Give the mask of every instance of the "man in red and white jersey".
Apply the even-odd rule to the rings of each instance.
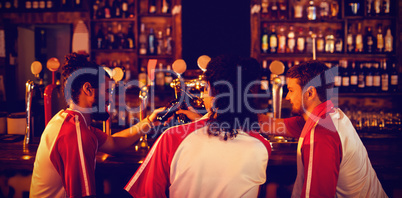
[[[324,63],[316,61],[308,61],[295,66],[289,69],[287,73],[288,82],[287,86],[289,91],[286,97],[292,105],[292,113],[301,115],[301,116],[284,119],[273,119],[266,116],[260,116],[260,124],[263,132],[284,136],[299,137],[297,153],[297,177],[293,189],[292,197],[387,197],[370,162],[367,152],[357,133],[349,119],[339,108],[335,108],[330,99],[333,87],[333,75]]]
[[[251,99],[256,87],[247,85],[258,85],[260,67],[257,61],[249,58],[245,59],[233,56],[218,56],[208,63],[207,70],[204,75],[209,86],[204,92],[204,104],[209,112],[202,118],[194,122],[168,129],[160,136],[150,151],[143,163],[128,183],[125,188],[133,197],[187,197],[257,197],[260,185],[264,184],[266,180],[266,170],[271,148],[269,142],[262,137],[256,130],[258,126],[258,118],[251,107],[256,104]]]
[[[101,112],[101,107],[107,105],[99,103],[99,97],[105,97],[108,86],[109,77],[102,75],[101,68],[87,60],[88,55],[74,54],[66,56],[66,61],[63,67],[63,75],[66,89],[64,89],[69,108],[65,110],[62,110],[53,117],[46,127],[42,135],[35,160],[30,191],[30,197],[37,197],[41,198],[48,197],[84,197],[96,195],[95,184],[95,158],[98,150],[103,152],[112,153],[128,147],[141,137],[141,132],[147,132],[156,118],[156,114],[163,109],[157,110],[145,120],[130,128],[109,136],[98,129],[91,126],[92,119],[104,119],[108,117],[108,112]],[[96,110],[92,114],[88,109]]]

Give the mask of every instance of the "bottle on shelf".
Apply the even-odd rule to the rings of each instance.
[[[286,51],[286,40],[285,29],[283,25],[282,26],[281,25],[279,29],[278,40],[278,44],[277,53],[285,53]]]
[[[110,2],[109,0],[105,0],[105,3],[103,8],[104,18],[108,19],[112,17],[112,13],[110,12],[112,12],[112,8],[110,6]]]
[[[341,72],[342,81],[341,88],[341,92],[346,93],[347,93],[351,90],[349,90],[350,82],[350,78],[348,68],[348,64],[347,60],[341,60],[340,59],[339,64],[342,69],[341,68],[342,74]]]
[[[372,0],[367,0],[366,3],[366,12],[367,16],[373,16],[375,12],[374,9],[374,4],[373,6],[374,1]]]
[[[171,67],[170,65],[167,65],[165,76],[164,83],[165,81],[165,87],[170,87],[170,84],[173,80],[172,74]]]
[[[140,69],[140,73],[138,75],[139,86],[140,88],[147,85],[147,80],[146,67],[144,66],[143,65]]]
[[[133,30],[134,26],[134,25],[130,23],[128,29],[128,30],[125,48],[130,49],[134,49],[135,47],[135,43],[134,28]]]
[[[365,43],[364,41],[365,50],[363,50],[367,53],[374,53],[375,49],[375,46],[376,40],[373,35],[372,33],[372,29],[369,25],[369,27],[367,27],[367,33],[365,37]]]
[[[370,93],[372,92],[374,80],[373,78],[372,67],[372,63],[366,63],[365,66],[366,66],[365,71],[366,69],[365,76],[365,92]]]
[[[385,43],[385,47],[384,51],[387,52],[392,52],[393,50],[393,37],[391,32],[391,28],[389,27],[388,27],[385,38],[384,37]]]
[[[335,38],[333,32],[331,28],[328,28],[327,33],[328,31],[328,33],[325,38],[325,52],[328,53],[334,53],[335,51]]]
[[[288,17],[287,1],[283,0],[279,0],[278,5],[279,3],[279,19],[287,19]]]
[[[398,72],[396,68],[396,64],[394,62],[392,65],[392,68],[390,68],[390,83],[389,85],[390,91],[396,93],[398,90]]]
[[[347,41],[347,52],[351,53],[355,51],[354,46],[354,37],[352,33],[352,25],[350,25],[348,26]]]
[[[329,8],[330,8],[329,4],[327,0],[321,0],[319,7],[320,9],[320,18],[323,19],[327,19],[329,16]]]
[[[124,18],[128,18],[130,16],[129,9],[129,4],[127,0],[122,0],[121,3],[121,17]]]
[[[314,1],[312,0],[309,1],[309,6],[307,8],[307,19],[310,20],[316,20],[317,15],[316,10],[316,6],[314,5]]]
[[[149,7],[148,11],[151,15],[152,14],[156,13],[156,0],[151,0],[147,1],[149,2]]]
[[[32,3],[32,9],[36,10],[39,9],[39,1],[37,0],[33,0]],[[7,2],[6,2],[5,6],[7,9],[8,5],[7,7]],[[66,4],[65,7],[67,6]]]
[[[268,18],[269,16],[269,9],[268,11],[269,5],[269,0],[262,0],[261,3],[261,9],[262,7],[261,12],[261,17],[264,18]]]
[[[278,19],[278,16],[279,14],[277,0],[272,0],[270,7],[271,14],[270,15],[271,19]]]
[[[358,92],[362,93],[365,92],[365,86],[366,82],[365,84],[366,79],[365,74],[365,69],[364,65],[366,64],[361,63],[359,64],[358,73],[358,86],[357,88]]]
[[[171,33],[171,28],[169,25],[166,29],[166,33],[164,34],[166,34],[164,44],[165,54],[170,55],[174,54],[173,53],[173,39]]]
[[[296,44],[295,35],[294,29],[292,24],[289,28],[289,31],[287,37],[287,48],[289,53],[294,53]]]
[[[312,53],[313,49],[313,44],[312,39],[313,31],[312,27],[309,27],[308,35],[307,35],[305,39],[306,45],[306,52],[308,53]],[[299,41],[298,40],[297,44],[299,48]]]
[[[78,9],[82,7],[82,4],[81,0],[73,0],[73,8]]]
[[[148,38],[148,54],[151,55],[155,55],[156,53],[156,40],[154,30],[153,28],[150,28]]]
[[[112,26],[108,26],[107,38],[106,43],[106,48],[109,49],[115,49],[115,36],[113,32],[112,31]]]
[[[358,53],[362,53],[363,51],[363,36],[361,32],[362,26],[361,28],[361,24],[359,21],[358,26],[357,33],[355,39],[355,52]]]
[[[320,29],[318,33],[318,35],[316,41],[316,46],[317,52],[321,53],[324,52],[325,48],[325,43],[323,33],[321,29]]]
[[[381,13],[381,0],[374,0],[374,5],[373,10],[374,8],[375,15],[380,15]]]
[[[30,0],[26,0],[25,3],[25,9],[29,10],[32,9],[32,1]]]
[[[387,64],[386,60],[384,60],[382,61],[381,74],[381,91],[384,92],[388,92],[389,90],[389,77],[387,68]]]
[[[278,37],[277,37],[275,25],[272,25],[271,27],[271,31],[269,39],[270,53],[277,53],[278,43]]]
[[[356,93],[358,88],[358,81],[359,83],[358,79],[358,77],[359,79],[358,74],[355,62],[352,62],[352,64],[349,71],[350,79],[350,84],[349,88],[350,87],[349,91],[352,93]]]
[[[96,49],[104,49],[105,47],[105,36],[103,32],[103,30],[104,29],[100,28],[97,33],[95,39],[96,37],[96,41],[92,42],[96,45],[93,46],[95,50]]]
[[[382,5],[383,11],[382,9],[383,14],[388,15],[390,14],[390,6],[391,8],[390,2],[391,4],[390,0],[383,0],[383,7]]]
[[[267,65],[267,60],[263,60],[262,63],[262,73],[260,82],[261,84],[261,89],[262,91],[266,91],[269,90],[269,80],[270,76],[269,71]]]
[[[305,49],[305,42],[306,40],[304,36],[303,29],[301,26],[299,29],[297,40],[296,42],[297,46],[297,52],[300,53],[304,53]]]
[[[333,20],[334,19],[338,18],[339,9],[339,5],[338,0],[332,0],[330,6],[330,16]]]
[[[130,18],[134,18],[135,16],[135,1],[132,1],[128,6],[127,16]]]
[[[338,53],[342,53],[343,51],[343,40],[341,34],[342,36],[341,30],[339,30],[336,32],[335,45],[335,52]]]
[[[103,1],[99,1],[99,4],[96,5],[95,8],[93,6],[93,10],[97,9],[96,10],[96,17],[93,19],[100,19],[105,18],[105,2]]]
[[[162,0],[162,4],[161,13],[167,14],[165,13],[170,13],[170,11],[171,1],[169,0]]]
[[[126,37],[122,31],[122,26],[120,22],[118,25],[118,31],[115,37],[116,37],[115,40],[115,48],[120,49],[127,48],[126,45]]]
[[[92,4],[92,12],[93,10],[92,15],[92,19],[97,19],[98,17],[98,11],[100,7],[100,2],[101,1],[97,0]]]
[[[263,26],[262,34],[261,39],[261,49],[262,53],[268,53],[269,46],[268,41],[268,27],[267,23],[264,23]]]
[[[377,63],[373,63],[373,87],[372,92],[377,93],[379,93],[381,89],[381,74],[379,66],[379,63],[375,62]]]
[[[145,30],[145,25],[146,24],[142,23],[140,28],[139,41],[139,54],[142,55],[148,54],[147,53],[147,36]]]
[[[130,81],[131,79],[131,71],[130,67],[131,67],[130,59],[128,58],[126,58],[126,60],[124,64],[125,72],[125,80],[124,80],[126,83]]]
[[[161,55],[165,53],[164,46],[163,35],[162,31],[158,31],[156,37],[157,40],[156,41],[157,45],[156,43],[156,54]]]
[[[163,71],[163,64],[161,63],[158,64],[158,69],[156,73],[155,71],[155,80],[156,88],[159,89],[163,89],[165,84],[165,75]]]
[[[334,88],[338,90],[339,92],[343,92],[342,85],[342,78],[343,68],[341,64],[339,63],[338,67],[337,65],[338,71],[333,75],[335,75],[334,78]]]
[[[382,25],[380,24],[378,25],[377,34],[377,45],[376,50],[378,53],[382,53],[384,48],[384,40],[382,32]]]
[[[293,7],[293,17],[296,19],[302,19],[303,17],[303,3],[302,5],[301,0],[295,0]]]
[[[120,18],[122,17],[121,6],[121,0],[113,0],[112,9],[112,14],[114,18]]]
[[[46,8],[46,4],[45,0],[39,0],[39,9],[43,9],[42,10]]]

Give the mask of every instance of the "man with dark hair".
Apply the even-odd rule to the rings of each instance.
[[[334,83],[333,75],[324,63],[316,61],[308,61],[295,66],[289,69],[286,76],[288,78],[287,83],[289,92],[286,97],[292,105],[292,113],[300,115],[300,116],[285,119],[275,119],[264,116],[260,116],[260,123],[262,131],[265,133],[299,138],[297,153],[297,177],[293,189],[292,197],[387,197],[381,185],[371,164],[366,150],[351,122],[339,108],[335,108],[330,99]]]
[[[163,133],[156,142],[141,166],[128,183],[125,188],[133,197],[166,197],[168,192],[169,197],[257,197],[260,185],[265,184],[267,164],[271,149],[269,142],[260,136],[256,131],[258,127],[258,116],[246,105],[254,105],[250,98],[255,91],[259,81],[260,67],[257,61],[249,58],[245,59],[234,56],[219,56],[209,61],[205,75],[208,86],[204,93],[204,103],[208,112],[203,118],[191,123],[170,128]]]
[[[147,132],[153,124],[156,119],[156,114],[163,109],[158,109],[146,119],[134,126],[109,136],[98,129],[91,126],[92,119],[100,118],[107,119],[108,113],[104,111],[107,101],[106,95],[110,79],[105,73],[102,68],[97,66],[87,60],[88,56],[74,53],[66,56],[66,61],[63,67],[64,87],[64,91],[69,108],[60,111],[53,117],[46,127],[42,135],[35,160],[30,191],[30,197],[80,197],[95,196],[95,159],[97,150],[108,153],[113,153],[128,147],[132,145],[142,134]],[[103,97],[104,104],[97,102]]]

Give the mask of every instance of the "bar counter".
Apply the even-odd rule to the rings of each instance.
[[[361,138],[367,149],[372,164],[385,190],[390,197],[394,197],[395,192],[402,192],[402,138]],[[100,152],[96,156],[97,163],[96,172],[97,182],[99,181],[98,189],[99,193],[103,193],[104,182],[100,181],[110,180],[111,190],[114,195],[122,196],[126,196],[123,187],[141,164],[147,154],[148,150],[136,150],[133,146],[123,151],[112,155]],[[23,140],[23,136],[19,137],[15,135],[5,140],[4,136],[10,136],[2,134],[3,138],[0,143],[0,173],[10,175],[23,171],[30,173],[32,170],[38,144],[32,144],[24,145]],[[271,143],[272,147],[272,153],[269,159],[267,173],[267,182],[275,182],[281,185],[292,185],[296,176],[296,156],[297,142],[290,143]],[[153,140],[149,141],[152,145]]]

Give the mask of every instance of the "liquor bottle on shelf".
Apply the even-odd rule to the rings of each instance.
[[[261,17],[264,18],[268,18],[269,16],[269,10],[268,12],[269,5],[269,1],[267,0],[262,0],[261,3],[261,9],[262,7],[261,12]]]
[[[316,44],[317,42],[316,46],[317,52],[321,53],[324,52],[325,48],[325,43],[323,33],[321,29],[320,29],[318,33],[317,39],[316,42],[317,40]]]
[[[163,38],[163,34],[162,31],[158,31],[156,37],[157,40],[155,41],[157,42],[156,47],[156,54],[161,55],[165,53],[164,46]]]
[[[100,28],[97,33],[95,39],[97,40],[92,43],[96,44],[93,46],[95,50],[96,49],[104,49],[105,47],[105,36],[103,32],[102,28]]]
[[[149,2],[149,7],[148,11],[151,15],[152,14],[156,13],[156,0],[151,0],[147,1]]]
[[[112,9],[112,14],[114,18],[120,18],[122,17],[121,6],[121,1],[119,0],[113,0]]]
[[[166,34],[164,44],[165,54],[170,55],[174,54],[173,53],[173,39],[171,35],[171,28],[169,25],[166,29]]]
[[[25,9],[29,10],[32,9],[32,1],[30,0],[26,0],[25,3]]]
[[[356,92],[358,88],[358,75],[356,66],[355,62],[352,62],[352,64],[349,72],[350,78],[350,89],[349,89],[351,93],[356,93]]]
[[[92,11],[93,11],[92,15],[92,19],[97,19],[98,17],[98,11],[100,7],[100,2],[101,1],[97,0],[93,3],[92,7]]]
[[[384,92],[388,92],[389,90],[389,77],[387,68],[387,64],[386,60],[384,60],[382,61],[381,76],[381,91]]]
[[[299,19],[303,18],[303,5],[300,0],[297,0],[295,1],[293,7],[294,5],[293,12],[294,10],[293,16],[295,19]]]
[[[272,2],[270,6],[271,9],[269,10],[271,11],[270,14],[271,19],[278,19],[278,13],[279,15],[277,0],[272,0]]]
[[[174,80],[173,79],[171,71],[171,66],[169,65],[167,65],[165,76],[164,83],[165,81],[165,87],[170,87],[170,83]]]
[[[323,19],[327,19],[329,16],[329,4],[327,0],[321,0],[319,7],[320,9],[320,18]]]
[[[39,1],[37,0],[33,0],[32,3],[32,9],[36,10],[39,9]],[[7,4],[5,6],[7,9]]]
[[[170,7],[171,1],[169,0],[162,0],[162,4],[161,13],[166,13],[164,14],[169,13],[170,13]]]
[[[316,20],[317,15],[316,10],[316,6],[315,8],[314,2],[315,1],[311,0],[309,1],[309,5],[307,9],[307,16],[308,20]]]
[[[379,63],[373,63],[373,87],[372,91],[375,93],[379,93],[381,89],[381,74],[379,66]]]
[[[365,68],[363,63],[361,63],[359,64],[358,75],[358,86],[357,88],[358,92],[362,93],[365,92],[365,83],[366,85],[365,81],[366,77],[365,76]]]
[[[111,14],[112,10],[112,7],[111,9],[109,0],[105,0],[105,3],[103,8],[104,18],[108,19],[112,17],[112,12]]]
[[[277,53],[278,43],[278,39],[277,37],[275,25],[272,25],[271,27],[271,31],[269,39],[270,53]]]
[[[329,27],[327,31],[328,33],[325,38],[325,52],[328,53],[334,53],[335,51],[335,40],[332,29],[330,28]]]
[[[127,47],[125,47],[126,43],[126,38],[123,32],[122,31],[122,26],[120,22],[118,25],[118,31],[116,35],[115,41],[116,45],[115,43],[115,48],[122,49]]]
[[[365,43],[364,41],[365,50],[363,50],[367,53],[373,53],[375,50],[375,45],[376,41],[374,40],[376,40],[373,35],[372,33],[372,29],[369,25],[369,27],[367,27],[367,33],[365,39]]]
[[[391,33],[391,29],[392,28],[388,27],[386,35],[384,39],[385,41],[385,47],[384,51],[387,52],[392,52],[393,50],[393,37]]]
[[[107,36],[106,47],[108,49],[114,49],[115,47],[115,37],[112,31],[112,26],[108,26],[108,30],[107,34],[106,38]]]
[[[374,7],[373,8],[376,15],[380,15],[381,13],[381,0],[374,0]]]
[[[163,89],[165,84],[165,75],[163,71],[163,65],[164,64],[160,63],[158,65],[158,70],[155,74],[155,80],[156,88],[159,89]]]
[[[261,82],[261,90],[265,91],[269,90],[269,75],[270,77],[269,71],[267,65],[267,60],[263,60],[262,65],[262,72],[261,79],[260,84]]]
[[[45,0],[39,0],[39,9],[43,9],[42,10],[46,8],[46,4]]]
[[[335,74],[334,79],[334,88],[338,89],[339,92],[343,92],[342,85],[342,78],[343,68],[339,62],[339,65],[337,66],[338,70]]]
[[[396,93],[398,90],[398,72],[396,68],[396,64],[394,62],[392,65],[392,68],[390,68],[390,85],[389,87],[391,92],[392,92]]]
[[[305,42],[306,40],[304,36],[303,29],[304,28],[300,27],[299,30],[296,45],[297,43],[297,52],[300,53],[304,53],[305,49]]]
[[[145,30],[145,25],[146,24],[142,23],[140,28],[139,41],[139,54],[142,55],[148,54],[147,53],[147,36]]]
[[[377,34],[377,45],[376,50],[378,53],[382,53],[384,48],[384,40],[382,32],[382,25],[380,24],[378,25]]]
[[[82,7],[82,3],[81,0],[73,0],[73,6],[75,9],[80,8]]]
[[[287,48],[289,53],[294,53],[296,44],[295,37],[294,29],[292,25],[289,27],[289,31],[287,37]]]
[[[346,93],[347,93],[351,90],[349,90],[350,82],[350,78],[348,69],[348,65],[347,60],[341,60],[340,59],[339,64],[342,69],[341,68],[342,74],[341,72],[342,79],[341,92]]]
[[[285,0],[279,0],[279,19],[286,19],[288,18],[288,14],[287,3]]]
[[[343,51],[343,40],[341,34],[342,36],[341,30],[338,30],[336,34],[335,43],[335,52],[338,53],[342,53]]]
[[[130,23],[128,29],[126,44],[126,47],[124,48],[133,49],[135,48],[135,43],[134,28],[133,30],[134,26],[134,25]]]
[[[150,28],[150,31],[148,37],[148,54],[151,55],[155,55],[156,53],[156,40],[154,30],[153,28]]]
[[[355,39],[355,52],[358,53],[362,53],[363,51],[363,37],[361,31],[362,27],[361,29],[361,23],[358,23],[358,29]]]
[[[134,18],[135,16],[135,3],[134,1],[132,2],[128,5],[128,9],[127,14],[129,15],[126,15],[130,18]]]
[[[383,0],[383,7],[382,5],[383,11],[382,10],[383,14],[388,15],[390,14],[390,6],[391,8],[390,2],[391,4],[390,0]]]
[[[143,86],[147,85],[147,80],[146,67],[144,66],[143,65],[140,69],[140,73],[138,75],[139,87],[143,87]]]
[[[122,0],[121,3],[121,17],[124,18],[128,18],[130,16],[129,9],[129,5],[127,0]]]
[[[281,26],[280,27],[278,37],[278,46],[277,53],[285,53],[286,51],[286,40],[285,29],[283,25]]]
[[[305,49],[307,53],[312,53],[313,49],[313,44],[312,39],[313,31],[312,27],[309,27],[308,35],[307,35],[305,39],[306,45],[306,49]],[[299,41],[297,41],[297,44],[299,48]]]
[[[352,33],[352,25],[350,25],[348,26],[347,41],[347,52],[351,53],[355,51],[354,46],[354,37]]]
[[[366,3],[366,10],[367,16],[373,16],[375,12],[374,9],[373,0],[367,0]]]
[[[332,0],[330,6],[330,17],[333,19],[338,18],[339,8],[339,4],[337,0]]]
[[[100,1],[98,5],[98,7],[96,13],[96,19],[100,19],[105,18],[105,8],[104,10],[105,3],[104,1]]]
[[[373,79],[374,81],[373,76],[372,70],[371,66],[372,68],[372,63],[366,63],[365,66],[366,66],[365,71],[366,69],[365,76],[365,92],[371,93],[373,88]]]
[[[264,23],[263,26],[261,40],[261,49],[262,53],[268,53],[269,46],[268,43],[268,27],[267,23]]]

